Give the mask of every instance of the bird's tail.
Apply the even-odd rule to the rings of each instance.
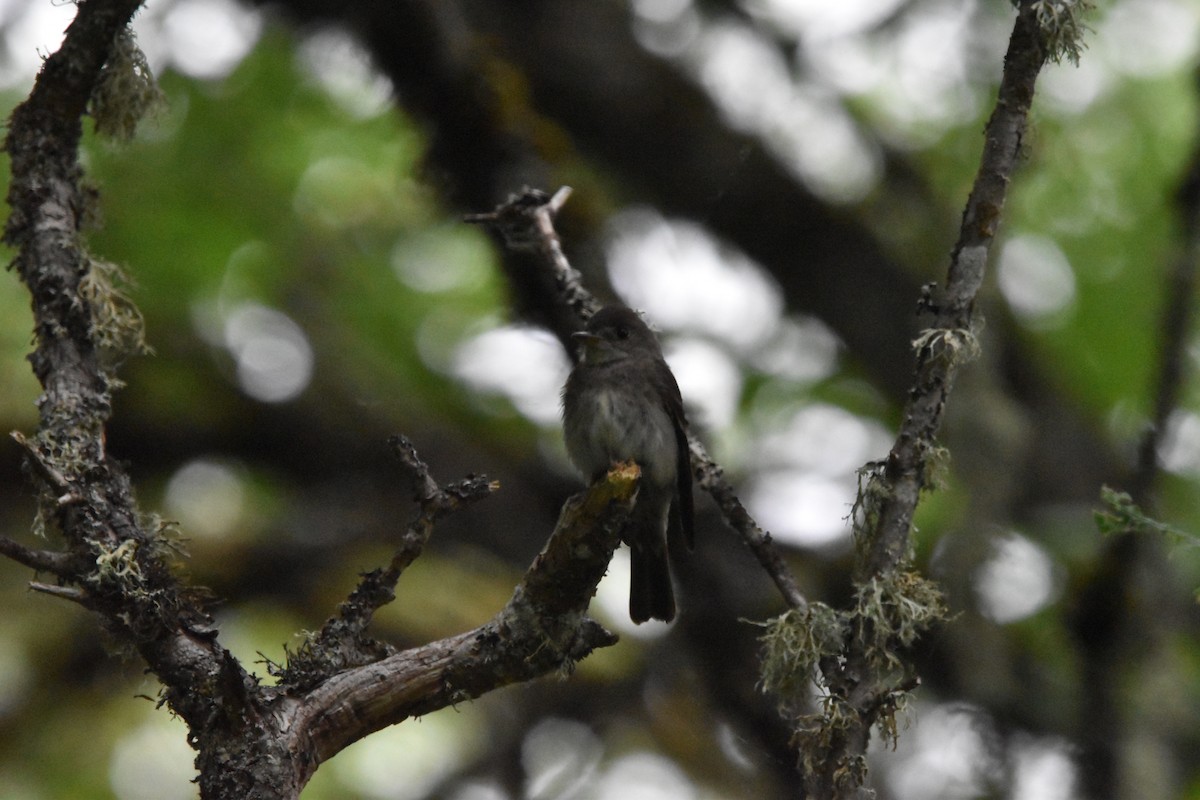
[[[653,618],[668,622],[675,618],[676,610],[670,573],[665,537],[658,536],[658,541],[646,542],[643,537],[636,538],[631,544],[631,560],[629,613],[633,622],[641,623]]]

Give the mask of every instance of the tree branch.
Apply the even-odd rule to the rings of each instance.
[[[506,606],[490,621],[477,629],[339,673],[310,690],[290,711],[284,727],[290,734],[293,752],[302,748],[313,756],[303,780],[311,776],[319,764],[353,742],[383,727],[479,696],[493,689],[556,672],[569,673],[576,662],[597,648],[616,644],[617,638],[584,614],[620,540],[620,527],[631,506],[641,472],[634,464],[615,467],[606,478],[566,502],[555,530],[541,553],[537,556]]]
[[[727,523],[740,537],[767,573],[789,607],[803,611],[807,606],[807,602],[793,574],[784,561],[769,532],[763,530],[744,507],[729,481],[725,478],[723,469],[708,455],[701,442],[693,435],[689,434],[689,444],[694,474],[700,486],[713,498]]]
[[[125,31],[141,0],[90,0],[81,4],[59,50],[47,58],[27,100],[13,111],[4,147],[11,159],[10,212],[2,238],[16,250],[13,266],[31,293],[37,345],[29,360],[44,391],[38,401],[40,420],[36,438],[14,437],[27,453],[26,464],[49,487],[54,519],[63,534],[69,554],[54,556],[7,545],[4,552],[35,568],[45,567],[79,588],[34,586],[70,599],[85,598],[113,632],[135,646],[167,688],[167,700],[197,730],[216,715],[214,703],[236,708],[236,692],[227,695],[227,655],[213,637],[212,623],[199,604],[197,592],[183,588],[168,564],[169,549],[158,532],[143,530],[126,475],[106,453],[104,429],[110,415],[114,380],[100,353],[115,324],[103,302],[116,296],[80,243],[85,211],[96,199],[82,189],[78,152],[83,116],[104,80],[116,47],[130,47]],[[239,669],[236,682],[243,685],[249,678]]]
[[[65,477],[43,457],[42,453],[21,432],[13,431],[10,436],[26,453],[27,464],[33,469],[35,473],[45,481],[49,487],[57,493],[57,505],[61,506],[83,500],[76,493]]]
[[[569,264],[553,222],[573,191],[564,185],[551,196],[543,191],[527,187],[490,212],[469,214],[464,217],[464,221],[485,226],[499,237],[504,246],[513,252],[532,255],[553,276],[560,303],[573,314],[573,320],[558,314],[550,315],[553,332],[573,360],[576,351],[570,338],[602,305],[583,285],[582,276]]]
[[[127,340],[107,304],[117,292],[80,242],[84,211],[95,198],[83,192],[78,157],[82,115],[94,98],[114,48],[132,46],[124,31],[139,3],[132,0],[89,0],[81,5],[60,49],[48,59],[28,100],[15,110],[5,146],[12,159],[11,207],[3,239],[17,249],[14,266],[31,293],[37,341],[30,361],[44,391],[38,402],[41,417],[37,437],[13,436],[25,450],[27,467],[43,486],[68,551],[40,552],[3,538],[0,552],[26,565],[55,573],[69,586],[32,582],[32,589],[93,608],[117,636],[135,647],[164,685],[166,702],[188,723],[203,798],[295,797],[321,761],[372,730],[515,682],[570,668],[595,648],[613,644],[617,639],[584,613],[619,541],[619,524],[628,511],[640,475],[636,468],[619,470],[565,507],[556,532],[498,617],[477,630],[401,654],[388,646],[360,647],[374,612],[391,599],[397,578],[422,551],[436,521],[454,509],[494,492],[496,485],[478,477],[439,487],[406,439],[393,442],[415,479],[418,511],[388,566],[364,578],[323,633],[336,644],[353,641],[355,659],[373,662],[339,671],[340,664],[279,687],[261,687],[221,645],[197,591],[185,587],[170,568],[170,546],[159,531],[144,529],[126,474],[106,453],[105,436],[115,379],[105,346]]]
[[[871,727],[881,721],[885,730],[894,730],[893,717],[902,692],[914,683],[910,668],[894,654],[942,615],[940,593],[925,580],[903,570],[909,549],[913,515],[940,454],[936,438],[957,370],[975,355],[974,307],[1022,143],[1038,74],[1050,54],[1049,35],[1039,22],[1039,3],[1022,0],[1011,36],[996,106],[987,125],[981,163],[963,215],[958,241],[953,249],[946,284],[939,300],[929,305],[935,316],[930,327],[917,338],[915,377],[897,437],[885,461],[865,468],[856,513],[857,559],[855,573],[857,604],[848,617],[840,655],[819,660],[827,695],[824,714],[804,721],[802,765],[808,797],[841,798],[855,794],[866,776],[865,756]]]
[[[285,669],[271,668],[272,673],[278,675],[281,683],[293,689],[307,689],[345,669],[375,663],[396,653],[392,646],[367,635],[367,629],[376,611],[395,599],[395,587],[402,573],[420,554],[431,536],[437,521],[465,505],[485,498],[497,490],[500,485],[482,476],[471,476],[464,480],[443,486],[438,484],[407,437],[396,436],[389,440],[399,459],[410,471],[414,480],[414,498],[417,508],[388,566],[363,574],[358,585],[317,634],[304,643],[295,654],[290,654]]]
[[[878,521],[871,534],[860,578],[881,574],[899,563],[907,547],[913,513],[926,483],[946,402],[959,367],[972,357],[977,346],[973,326],[975,299],[984,277],[989,251],[1000,222],[1008,188],[1021,149],[1037,76],[1048,55],[1031,3],[1023,2],[1011,37],[997,103],[985,130],[985,143],[981,163],[963,215],[959,238],[953,250],[946,283],[931,326],[913,343],[917,351],[915,377],[896,441],[884,465],[882,476],[886,490]]]
[[[31,581],[29,586],[31,590],[76,603],[86,608],[92,607],[86,593],[76,588]]]
[[[70,554],[46,550],[35,550],[19,543],[5,536],[0,536],[0,554],[34,570],[41,572],[48,572],[61,577],[66,577],[77,573],[79,566]]]
[[[403,571],[418,557],[431,536],[433,527],[437,521],[466,505],[484,499],[499,489],[499,483],[482,476],[472,476],[452,484],[440,485],[434,480],[428,467],[419,457],[413,445],[406,437],[397,436],[389,440],[399,459],[411,472],[415,480],[414,499],[419,507],[402,541],[384,574],[393,587]]]

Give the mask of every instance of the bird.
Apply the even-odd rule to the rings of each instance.
[[[581,346],[579,359],[569,374],[562,392],[564,438],[569,459],[592,483],[603,477],[614,464],[633,461],[642,469],[636,503],[620,535],[631,551],[629,614],[633,622],[640,624],[654,618],[668,623],[677,615],[668,557],[668,530],[676,542],[682,539],[690,551],[694,544],[694,520],[687,424],[680,388],[664,358],[657,337],[635,310],[616,305],[603,307],[590,318],[584,330],[571,335]]]

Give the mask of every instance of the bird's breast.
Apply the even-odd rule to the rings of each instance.
[[[632,460],[641,466],[648,480],[660,486],[671,486],[675,479],[676,451],[674,427],[662,404],[649,387],[636,382],[618,379],[592,382],[586,389],[577,393],[567,408],[568,449],[577,466],[589,473],[603,472],[613,463]]]

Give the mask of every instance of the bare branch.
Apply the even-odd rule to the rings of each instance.
[[[306,689],[345,669],[374,663],[396,652],[392,646],[367,635],[366,631],[376,611],[395,599],[395,587],[403,571],[420,555],[431,536],[437,521],[465,505],[483,499],[499,489],[499,484],[481,476],[471,476],[461,481],[443,486],[438,484],[410,441],[405,436],[394,436],[390,442],[399,459],[411,471],[414,481],[414,498],[418,506],[388,566],[363,574],[358,585],[338,607],[336,615],[328,619],[320,631],[289,656],[286,668],[271,667],[272,672],[280,676],[282,683],[294,688]]]
[[[803,611],[807,606],[807,602],[799,588],[794,575],[783,560],[769,532],[763,531],[742,504],[729,482],[725,479],[723,469],[709,457],[703,446],[695,436],[689,434],[689,445],[694,473],[700,486],[707,491],[716,503],[728,525],[739,535],[768,574],[789,607]]]
[[[415,479],[413,500],[418,504],[418,511],[405,536],[403,544],[392,560],[392,568],[398,573],[414,561],[429,538],[434,523],[465,505],[484,499],[499,489],[499,482],[490,481],[484,476],[471,475],[459,482],[443,485],[437,483],[426,464],[420,459],[413,444],[405,436],[394,436],[389,441],[398,458],[412,473]]]
[[[564,185],[551,196],[541,190],[526,188],[518,194],[511,195],[506,202],[491,212],[465,215],[464,221],[475,224],[483,224],[496,233],[511,251],[534,254],[554,277],[560,301],[573,312],[579,322],[584,323],[602,306],[582,284],[582,276],[569,263],[563,251],[560,239],[554,226],[554,219],[565,204],[572,190]],[[566,344],[571,331],[555,331],[561,340]]]
[[[298,747],[308,747],[315,759],[309,766],[308,778],[319,764],[353,742],[385,726],[478,696],[502,686],[557,672],[571,672],[573,664],[597,648],[616,644],[617,638],[584,614],[618,544],[620,526],[632,503],[640,473],[635,464],[616,467],[606,478],[566,502],[555,530],[541,553],[537,556],[506,606],[491,621],[472,631],[394,655],[377,662],[341,672],[310,690],[290,712],[291,719],[284,724]]]
[[[976,345],[973,328],[975,298],[983,280],[990,247],[999,226],[1010,181],[1021,149],[1036,78],[1048,55],[1043,34],[1031,2],[1022,2],[1009,45],[996,107],[986,127],[984,149],[978,172],[964,211],[958,240],[954,248],[942,297],[930,307],[936,312],[933,324],[917,339],[915,379],[896,440],[880,474],[883,489],[877,524],[867,533],[867,554],[858,573],[861,580],[896,567],[907,549],[913,513],[926,483],[936,446],[935,442],[953,380],[960,366],[973,357]]]
[[[1011,176],[1020,152],[1036,78],[1047,56],[1042,34],[1029,3],[1023,3],[1009,45],[998,101],[985,131],[985,146],[980,167],[964,212],[959,238],[953,250],[947,281],[939,303],[934,301],[935,321],[916,341],[916,376],[897,439],[879,475],[882,491],[877,523],[867,533],[867,554],[858,573],[861,580],[880,574],[899,564],[907,547],[912,516],[927,479],[945,406],[957,369],[975,354],[973,315],[976,295],[983,279],[990,246],[998,228]]]
[[[78,604],[86,608],[92,608],[92,604],[87,594],[78,588],[47,584],[31,580],[29,584],[30,589]]]
[[[499,489],[499,483],[482,476],[469,476],[465,479],[451,484],[441,485],[436,482],[427,466],[419,457],[412,443],[405,436],[394,436],[389,441],[401,462],[410,469],[415,478],[414,499],[418,508],[386,570],[379,574],[393,587],[404,570],[419,556],[432,534],[433,528],[437,521],[466,505],[484,499]]]
[[[78,566],[72,556],[66,553],[44,550],[36,550],[25,546],[7,537],[0,537],[0,554],[28,567],[40,572],[47,572],[64,577],[76,574]]]

